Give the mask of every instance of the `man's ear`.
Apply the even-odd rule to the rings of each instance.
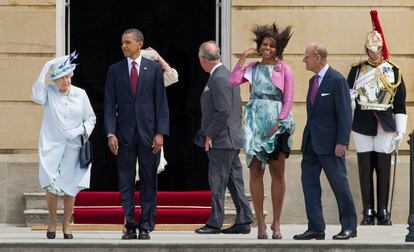
[[[138,42],[138,43],[140,50],[143,46],[144,42],[141,40],[139,41]]]
[[[322,59],[320,55],[316,55],[317,61],[320,62],[321,62]]]

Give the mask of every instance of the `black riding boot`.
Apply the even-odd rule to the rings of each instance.
[[[377,222],[378,225],[392,225],[391,218],[388,212],[388,203],[390,183],[391,161],[391,154],[377,153],[377,158],[378,162],[376,171],[377,177]]]
[[[373,194],[373,171],[374,167],[371,156],[374,152],[363,152],[361,153],[357,153],[357,157],[358,163],[360,184],[361,190],[361,194],[363,206],[363,217],[359,225],[374,225],[375,223],[374,201]]]

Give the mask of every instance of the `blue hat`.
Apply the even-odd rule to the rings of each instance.
[[[72,64],[71,62],[75,59],[76,59],[78,55],[75,50],[72,54],[60,57],[56,59],[55,58],[55,63],[52,64],[50,68],[50,72],[49,78],[50,80],[54,80],[64,76],[74,71],[76,67],[76,64]]]

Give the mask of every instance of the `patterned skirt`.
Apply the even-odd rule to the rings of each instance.
[[[284,120],[280,122],[278,130],[273,135],[269,136],[269,134],[277,122],[282,106],[282,102],[266,99],[251,99],[246,106],[246,109],[244,117],[244,146],[246,154],[246,162],[249,168],[253,157],[256,157],[262,164],[263,170],[270,159],[277,159],[280,153],[284,153],[288,158],[292,144],[292,138],[295,128],[295,124],[291,114]]]

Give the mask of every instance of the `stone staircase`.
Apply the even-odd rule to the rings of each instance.
[[[25,215],[26,225],[27,227],[38,226],[45,226],[48,222],[48,214],[45,196],[44,192],[40,193],[24,193],[23,196],[25,204],[24,217]],[[224,224],[230,224],[234,223],[236,212],[233,202],[229,193],[226,193],[225,202],[225,211]],[[58,219],[58,223],[61,223],[63,219],[63,197],[59,197],[58,202],[58,209],[57,213]],[[251,200],[251,195],[247,195],[249,202],[253,211],[253,206]],[[267,213],[265,210],[265,216]]]
[[[44,192],[40,193],[24,193],[23,196],[25,204],[24,213],[25,218],[27,227],[31,227],[34,225],[44,225],[48,223],[48,213],[46,201],[46,197]],[[62,223],[63,217],[63,197],[58,197],[58,208],[57,213],[58,223]]]

